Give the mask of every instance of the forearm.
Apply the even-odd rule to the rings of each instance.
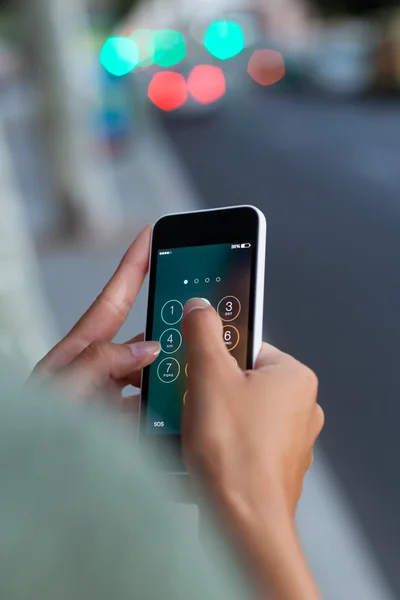
[[[229,520],[233,525],[236,538],[249,561],[249,565],[260,585],[262,593],[268,598],[275,600],[321,600],[315,581],[311,573],[300,545],[293,520],[289,515],[280,510],[275,510],[268,507],[259,511],[250,511],[231,506],[228,510]]]

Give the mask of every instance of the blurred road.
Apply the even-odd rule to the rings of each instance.
[[[392,103],[369,102],[350,104],[284,96],[254,90],[253,95],[229,97],[222,109],[206,119],[196,121],[164,119],[165,127],[206,206],[253,203],[265,211],[269,225],[266,302],[266,326],[273,342],[314,368],[320,377],[320,400],[326,412],[327,420],[322,443],[368,534],[382,565],[400,596],[400,571],[397,564],[400,551],[400,481],[398,464],[400,453],[400,317],[400,106]]]

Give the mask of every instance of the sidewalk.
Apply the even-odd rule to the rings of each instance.
[[[177,212],[194,209],[201,206],[179,165],[175,156],[165,138],[150,121],[132,145],[131,151],[116,166],[117,183],[126,213],[126,228],[119,239],[106,245],[60,249],[40,258],[45,293],[56,318],[60,335],[64,335],[95,298],[115,269],[130,243],[147,223],[154,223],[164,212]],[[119,340],[128,339],[144,329],[146,312],[146,289],[142,291],[118,337]]]

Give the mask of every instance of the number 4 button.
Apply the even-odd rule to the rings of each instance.
[[[163,332],[159,340],[162,348],[163,352],[168,354],[172,354],[178,351],[182,344],[182,337],[180,332],[177,329],[171,328]]]

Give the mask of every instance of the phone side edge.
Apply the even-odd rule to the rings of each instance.
[[[149,315],[149,311],[150,295],[151,291],[150,282],[151,267],[153,259],[154,245],[153,246],[154,238],[154,231],[155,225],[154,223],[151,233],[148,269],[148,274],[149,278],[147,294],[146,311],[146,315],[144,335],[144,340],[147,341],[147,335]],[[139,404],[137,421],[136,436],[137,443],[139,443],[139,439],[142,432],[142,404],[143,400],[142,396],[143,384],[144,370],[142,370],[140,387]]]
[[[263,323],[264,301],[265,277],[266,250],[267,244],[267,223],[266,218],[262,211],[256,207],[252,207],[257,213],[259,221],[258,242],[257,255],[255,291],[254,318],[253,355],[252,359],[254,367],[261,348],[263,336]]]

